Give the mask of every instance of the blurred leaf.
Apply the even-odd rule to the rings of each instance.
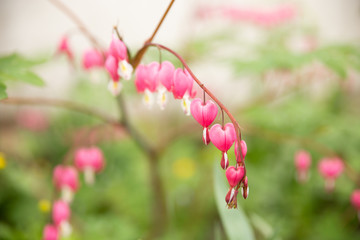
[[[255,239],[252,228],[251,228],[247,218],[244,213],[242,209],[238,205],[238,209],[228,209],[226,208],[224,199],[227,193],[226,185],[223,180],[224,173],[219,167],[217,162],[214,162],[214,172],[213,170],[214,178],[214,189],[215,197],[218,209],[223,226],[227,235],[230,240],[251,240]]]
[[[8,80],[18,81],[22,81],[36,86],[44,86],[44,81],[37,75],[28,69],[29,68],[42,63],[46,60],[45,59],[37,60],[28,60],[17,54],[14,54],[0,58],[0,82]]]
[[[0,100],[7,98],[6,87],[4,84],[0,82]]]

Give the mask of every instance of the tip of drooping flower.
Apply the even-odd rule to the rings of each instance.
[[[190,110],[191,100],[190,100],[188,95],[186,94],[185,94],[181,101],[181,105],[182,109],[184,112],[186,116],[190,116]]]
[[[113,96],[117,96],[121,92],[122,88],[123,87],[121,82],[119,81],[109,81],[108,86],[108,90],[110,91]]]
[[[152,93],[149,89],[145,89],[143,100],[144,105],[149,109],[151,108],[154,102],[154,98]]]
[[[57,227],[53,225],[49,224],[47,224],[44,228],[43,232],[43,236],[42,240],[57,240],[59,239],[59,235]]]
[[[228,168],[229,164],[227,153],[228,152],[222,152],[222,158],[220,164],[221,166],[224,170]]]
[[[130,80],[132,75],[133,69],[132,65],[127,62],[126,60],[123,60],[119,62],[118,70],[118,74],[123,78],[126,80]]]
[[[233,209],[237,208],[237,200],[238,190],[235,190],[237,189],[231,187],[228,192],[226,196],[225,197],[225,201],[227,205],[228,209]]]
[[[164,110],[167,102],[166,89],[165,87],[159,87],[158,89],[158,93],[157,102],[161,110]]]
[[[207,127],[204,127],[203,130],[203,141],[205,145],[208,145],[210,142],[209,131]]]
[[[71,60],[73,60],[73,54],[68,42],[68,38],[65,34],[61,39],[58,46],[57,51],[60,54],[64,54]]]

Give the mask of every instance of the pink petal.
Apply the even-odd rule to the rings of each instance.
[[[113,35],[112,40],[110,44],[108,54],[113,56],[117,61],[126,60],[127,58],[127,49],[125,44],[115,35]]]
[[[49,225],[46,225],[43,231],[43,240],[58,240],[59,238],[58,230],[57,230],[56,226],[48,224]]]
[[[136,68],[135,75],[135,85],[138,92],[141,93],[145,91],[146,87],[146,81],[145,83],[147,76],[147,66],[141,64]]]
[[[104,64],[104,60],[103,56],[100,52],[95,49],[91,49],[93,50],[88,50],[84,52],[83,57],[83,67],[86,69],[90,69],[96,67],[102,67]]]
[[[158,75],[159,82],[170,92],[171,92],[173,87],[173,83],[175,68],[172,63],[168,61],[165,61],[161,63],[161,67],[159,72]]]
[[[307,151],[301,150],[297,152],[296,151],[295,158],[295,166],[297,169],[298,170],[308,170],[311,164],[311,158],[310,154]]]
[[[358,189],[354,191],[353,192],[350,199],[351,203],[355,209],[360,210],[360,189]]]
[[[236,138],[236,133],[234,127],[232,123],[228,123],[224,126],[224,130],[220,124],[217,124],[213,125],[209,132],[210,139],[213,144],[221,151],[225,152],[229,150],[234,142]]]
[[[53,221],[57,226],[62,223],[61,222],[69,220],[71,213],[70,209],[67,203],[59,200],[54,203],[53,208],[52,215]]]
[[[118,62],[117,60],[114,56],[110,55],[106,58],[105,67],[109,73],[113,81],[117,81],[119,80],[118,69]]]
[[[160,64],[157,62],[153,62],[148,65],[147,76],[145,83],[146,83],[146,88],[152,92],[154,92],[156,91],[159,84],[158,74],[160,69]]]
[[[244,167],[241,166],[236,169],[235,168],[234,166],[229,166],[231,167],[228,167],[225,174],[230,186],[233,187],[240,183],[240,182],[243,178],[245,174],[245,172]]]
[[[180,68],[177,68],[174,73],[174,77],[173,94],[175,99],[182,99],[183,97],[190,87],[192,87],[191,82],[188,77],[186,73]]]
[[[241,148],[243,157],[244,159],[247,153],[247,145],[245,141],[243,140],[241,140]],[[235,157],[239,156],[238,155],[238,144],[236,140],[235,141],[235,145],[234,149],[235,153]]]
[[[201,99],[197,98],[192,101],[191,104],[190,108],[192,116],[193,116],[198,123],[204,127],[207,127],[212,124],[216,117],[218,112],[218,109],[216,105],[210,100],[207,101],[205,105],[203,105],[203,101]]]

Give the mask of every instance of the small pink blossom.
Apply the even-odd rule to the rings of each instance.
[[[76,151],[75,156],[75,165],[79,170],[84,172],[85,174],[85,180],[88,184],[92,184],[94,181],[94,174],[101,171],[104,167],[105,163],[103,154],[101,150],[102,149],[100,149],[96,147],[91,147],[89,148],[81,148]]]
[[[190,106],[190,110],[192,115],[194,118],[199,124],[203,126],[203,140],[206,145],[210,143],[209,132],[208,127],[212,124],[216,117],[218,112],[218,109],[215,103],[210,100],[208,100],[204,105],[204,102],[199,98],[193,100]]]
[[[167,91],[172,92],[174,75],[175,69],[174,65],[170,62],[169,61],[165,61],[161,63],[160,69],[158,75],[159,82],[165,87]]]
[[[53,204],[52,217],[54,222],[56,226],[59,226],[61,223],[66,222],[70,219],[71,212],[69,206],[66,202],[59,200]]]
[[[87,70],[98,67],[103,67],[104,63],[104,57],[102,53],[95,49],[91,49],[84,52],[83,57],[83,67]]]
[[[67,202],[71,202],[73,198],[73,195],[77,190],[79,186],[78,178],[78,174],[76,169],[72,167],[62,166],[63,165],[59,165],[55,167],[53,174],[53,181],[56,188],[61,191],[62,199]]]
[[[189,97],[190,96],[192,89],[193,85],[193,81],[183,69],[179,68],[177,69],[176,69],[174,73],[174,77],[173,82],[174,80],[173,90],[173,94],[175,99],[182,99],[187,93]]]
[[[352,194],[351,193],[351,197],[350,199],[351,203],[356,210],[359,211],[360,211],[360,189],[356,189],[358,190],[354,190]]]
[[[295,153],[295,165],[297,172],[297,178],[299,182],[304,182],[307,180],[308,176],[308,171],[311,165],[311,158],[310,154],[307,151],[301,150]]]
[[[143,93],[147,87],[146,83],[147,73],[147,66],[140,63],[136,69],[135,74],[135,86],[138,93]]]
[[[325,186],[326,190],[330,192],[334,190],[335,184],[335,180],[340,176],[344,169],[344,164],[342,160],[339,158],[335,157],[333,158],[324,158],[319,162],[318,166],[318,170],[320,174],[324,177],[325,181]]]
[[[230,186],[233,188],[237,186],[241,181],[244,177],[245,173],[244,167],[243,166],[239,166],[236,168],[233,166],[231,166],[227,168],[225,174]]]
[[[108,54],[114,57],[118,62],[123,60],[127,60],[127,49],[125,44],[114,34],[112,37],[112,40],[109,47]]]
[[[221,151],[222,151],[222,156],[221,165],[223,169],[227,168],[229,164],[227,154],[227,152],[231,147],[236,139],[236,134],[235,129],[232,123],[227,123],[223,128],[220,124],[216,124],[212,126],[209,132],[209,136],[212,143]]]
[[[48,224],[49,225],[46,225],[43,231],[43,240],[57,240],[59,239],[58,228],[57,230],[56,226]]]
[[[66,35],[62,37],[58,46],[57,51],[59,53],[64,54],[71,60],[73,60],[73,55],[72,51],[69,46],[68,39],[68,38]]]
[[[29,130],[33,131],[38,132],[46,130],[49,126],[48,118],[47,117],[43,112],[35,110],[32,110],[28,109],[30,110],[25,110],[19,111],[19,112],[16,117],[18,124],[23,127]]]
[[[241,140],[241,152],[244,160],[245,158],[245,157],[247,153],[247,145],[245,141],[243,140]],[[234,149],[236,160],[237,158],[237,162],[240,162],[241,160],[239,155],[238,154],[238,143],[235,139],[235,145]]]

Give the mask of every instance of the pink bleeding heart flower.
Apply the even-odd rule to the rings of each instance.
[[[356,210],[359,211],[360,211],[360,189],[356,189],[358,190],[354,190],[352,194],[351,193],[351,197],[350,199],[351,203]]]
[[[92,148],[81,148],[76,151],[75,156],[75,165],[79,170],[84,172],[85,178],[85,182],[88,184],[93,184],[95,179],[95,173],[99,172],[103,169],[105,164],[104,157],[102,152],[100,148],[94,147],[90,147]]]
[[[183,110],[186,115],[190,115],[190,99],[193,95],[193,84],[194,80],[191,78],[187,72],[180,68],[179,68],[174,71],[173,87],[173,94],[175,99],[182,99],[182,101],[181,105]]]
[[[69,46],[68,39],[68,38],[66,35],[62,37],[58,46],[57,51],[57,52],[61,54],[65,54],[68,58],[69,60],[73,60],[73,55],[72,51]]]
[[[243,166],[239,166],[236,168],[233,166],[231,166],[227,168],[225,174],[230,186],[233,188],[237,186],[241,181],[244,177],[245,173],[244,167]]]
[[[83,57],[83,67],[87,70],[98,67],[103,67],[104,63],[104,58],[102,53],[95,49],[91,49],[84,52]]]
[[[72,167],[62,166],[63,165],[59,165],[54,168],[53,177],[53,181],[56,188],[61,191],[61,196],[63,200],[67,202],[71,202],[73,198],[74,193],[76,192],[79,186],[78,178],[78,174],[76,169]]]
[[[122,84],[119,81],[120,77],[118,73],[118,61],[114,56],[110,55],[109,55],[106,60],[105,63],[105,68],[108,72],[112,80],[112,81],[109,82],[108,87],[109,91],[115,96],[119,94],[122,88]]]
[[[159,83],[158,90],[158,101],[157,101],[159,105],[162,111],[165,107],[167,101],[166,90],[170,92],[172,92],[173,86],[173,80],[174,76],[175,68],[172,63],[168,61],[161,62],[160,69],[157,76],[158,78]]]
[[[243,140],[241,140],[241,150],[243,158],[244,160],[245,158],[245,157],[247,153],[247,145],[245,141]],[[238,163],[242,162],[241,161],[240,155],[238,155],[238,143],[236,139],[235,141],[235,145],[234,149],[235,155],[236,158]]]
[[[318,170],[321,175],[325,178],[325,189],[329,192],[333,191],[335,186],[335,180],[340,176],[344,169],[344,164],[342,160],[339,158],[335,157],[333,158],[325,158],[320,161],[318,165]]]
[[[237,188],[233,188],[231,186],[228,192],[225,197],[225,202],[226,202],[229,209],[233,208],[237,208],[237,200],[238,190],[235,189]]]
[[[212,143],[222,152],[221,166],[224,170],[225,169],[227,168],[229,164],[227,154],[227,152],[231,147],[236,139],[236,133],[234,127],[232,123],[227,123],[223,128],[220,124],[216,124],[212,126],[209,132],[209,136]]]
[[[310,154],[306,151],[305,150],[301,150],[295,153],[295,165],[297,172],[297,180],[300,182],[306,182],[306,181],[308,178],[308,171],[311,165],[311,158]]]
[[[114,34],[112,37],[112,40],[109,47],[108,54],[114,57],[118,61],[127,60],[127,49],[125,44]]]
[[[158,77],[160,68],[160,64],[157,62],[153,62],[146,66],[141,64],[137,67],[135,74],[135,84],[136,88],[139,93],[144,93],[144,98],[143,100],[145,105],[150,108],[154,102],[153,93],[156,92],[159,85],[159,79]]]
[[[212,124],[216,117],[218,112],[218,109],[215,103],[210,100],[208,100],[204,105],[204,102],[200,99],[198,98],[193,100],[190,106],[190,110],[192,115],[197,122],[201,125],[203,126],[203,140],[206,145],[210,142],[209,133],[208,127]]]
[[[55,224],[60,230],[61,235],[65,237],[69,236],[70,235],[72,230],[69,221],[71,213],[69,205],[65,202],[60,200],[56,201],[53,205],[52,215],[53,221]]]
[[[136,89],[138,93],[144,93],[145,90],[147,86],[146,87],[147,70],[147,66],[140,63],[136,69],[135,74],[135,81],[134,81]]]
[[[46,225],[43,231],[43,240],[57,240],[59,239],[58,228],[57,230],[56,226],[48,224],[49,225]]]

